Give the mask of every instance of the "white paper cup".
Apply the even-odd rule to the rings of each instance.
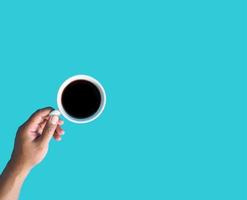
[[[106,103],[106,96],[105,91],[103,87],[100,83],[99,81],[92,77],[87,75],[78,75],[71,77],[65,81],[63,83],[60,87],[58,91],[57,98],[57,102],[58,108],[61,114],[67,119],[72,122],[81,124],[83,123],[87,123],[92,121],[99,117],[100,115],[103,111],[105,107]],[[75,118],[71,116],[67,113],[63,107],[62,102],[62,95],[64,90],[68,85],[77,80],[85,80],[89,82],[90,82],[97,87],[100,93],[101,97],[101,102],[99,107],[97,111],[92,115],[86,118]]]

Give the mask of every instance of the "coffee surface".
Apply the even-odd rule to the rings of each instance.
[[[75,81],[70,83],[64,90],[62,94],[62,98],[61,99],[64,110],[71,116],[75,118],[81,119],[90,117],[91,116],[97,112],[100,106],[101,102],[101,97],[99,89],[92,83],[88,81],[84,80],[77,80]]]

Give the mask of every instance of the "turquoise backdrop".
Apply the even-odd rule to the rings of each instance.
[[[246,71],[247,35],[246,27],[247,15],[245,1],[220,1],[216,0],[202,1],[164,1],[152,0],[99,1],[95,0],[87,1],[59,1],[53,0],[33,1],[29,0],[17,1],[1,0],[0,5],[0,109],[1,113],[0,140],[0,166],[2,170],[10,156],[17,127],[26,120],[29,115],[38,108],[48,106],[56,107],[56,94],[61,83],[70,76],[78,74],[87,74],[95,77],[104,85],[108,99],[105,111],[100,118],[90,124],[78,125],[65,121],[65,135],[61,143],[52,141],[48,155],[44,161],[34,169],[26,181],[21,194],[21,200],[164,200],[193,200],[232,199],[236,200],[247,199],[246,125],[247,119]]]

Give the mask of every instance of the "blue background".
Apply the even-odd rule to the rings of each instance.
[[[11,152],[17,127],[36,109],[50,105],[56,107],[56,96],[58,88],[64,80],[73,75],[80,74],[92,75],[100,81],[106,89],[108,100],[105,111],[99,119],[86,125],[77,125],[66,121],[64,127],[66,133],[61,143],[52,141],[48,155],[44,161],[34,169],[26,181],[21,194],[21,200],[66,199],[104,200],[149,199],[247,199],[246,154],[246,101],[246,34],[246,4],[242,1],[156,1],[139,1],[135,0],[115,1],[45,1],[9,1],[1,0],[0,5],[0,86],[1,93],[0,164],[1,170],[8,160]]]

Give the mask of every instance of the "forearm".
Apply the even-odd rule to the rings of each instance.
[[[18,200],[19,194],[24,181],[29,173],[30,170],[24,167],[20,164],[18,164],[12,161],[9,161],[6,167],[0,177],[0,200]]]

